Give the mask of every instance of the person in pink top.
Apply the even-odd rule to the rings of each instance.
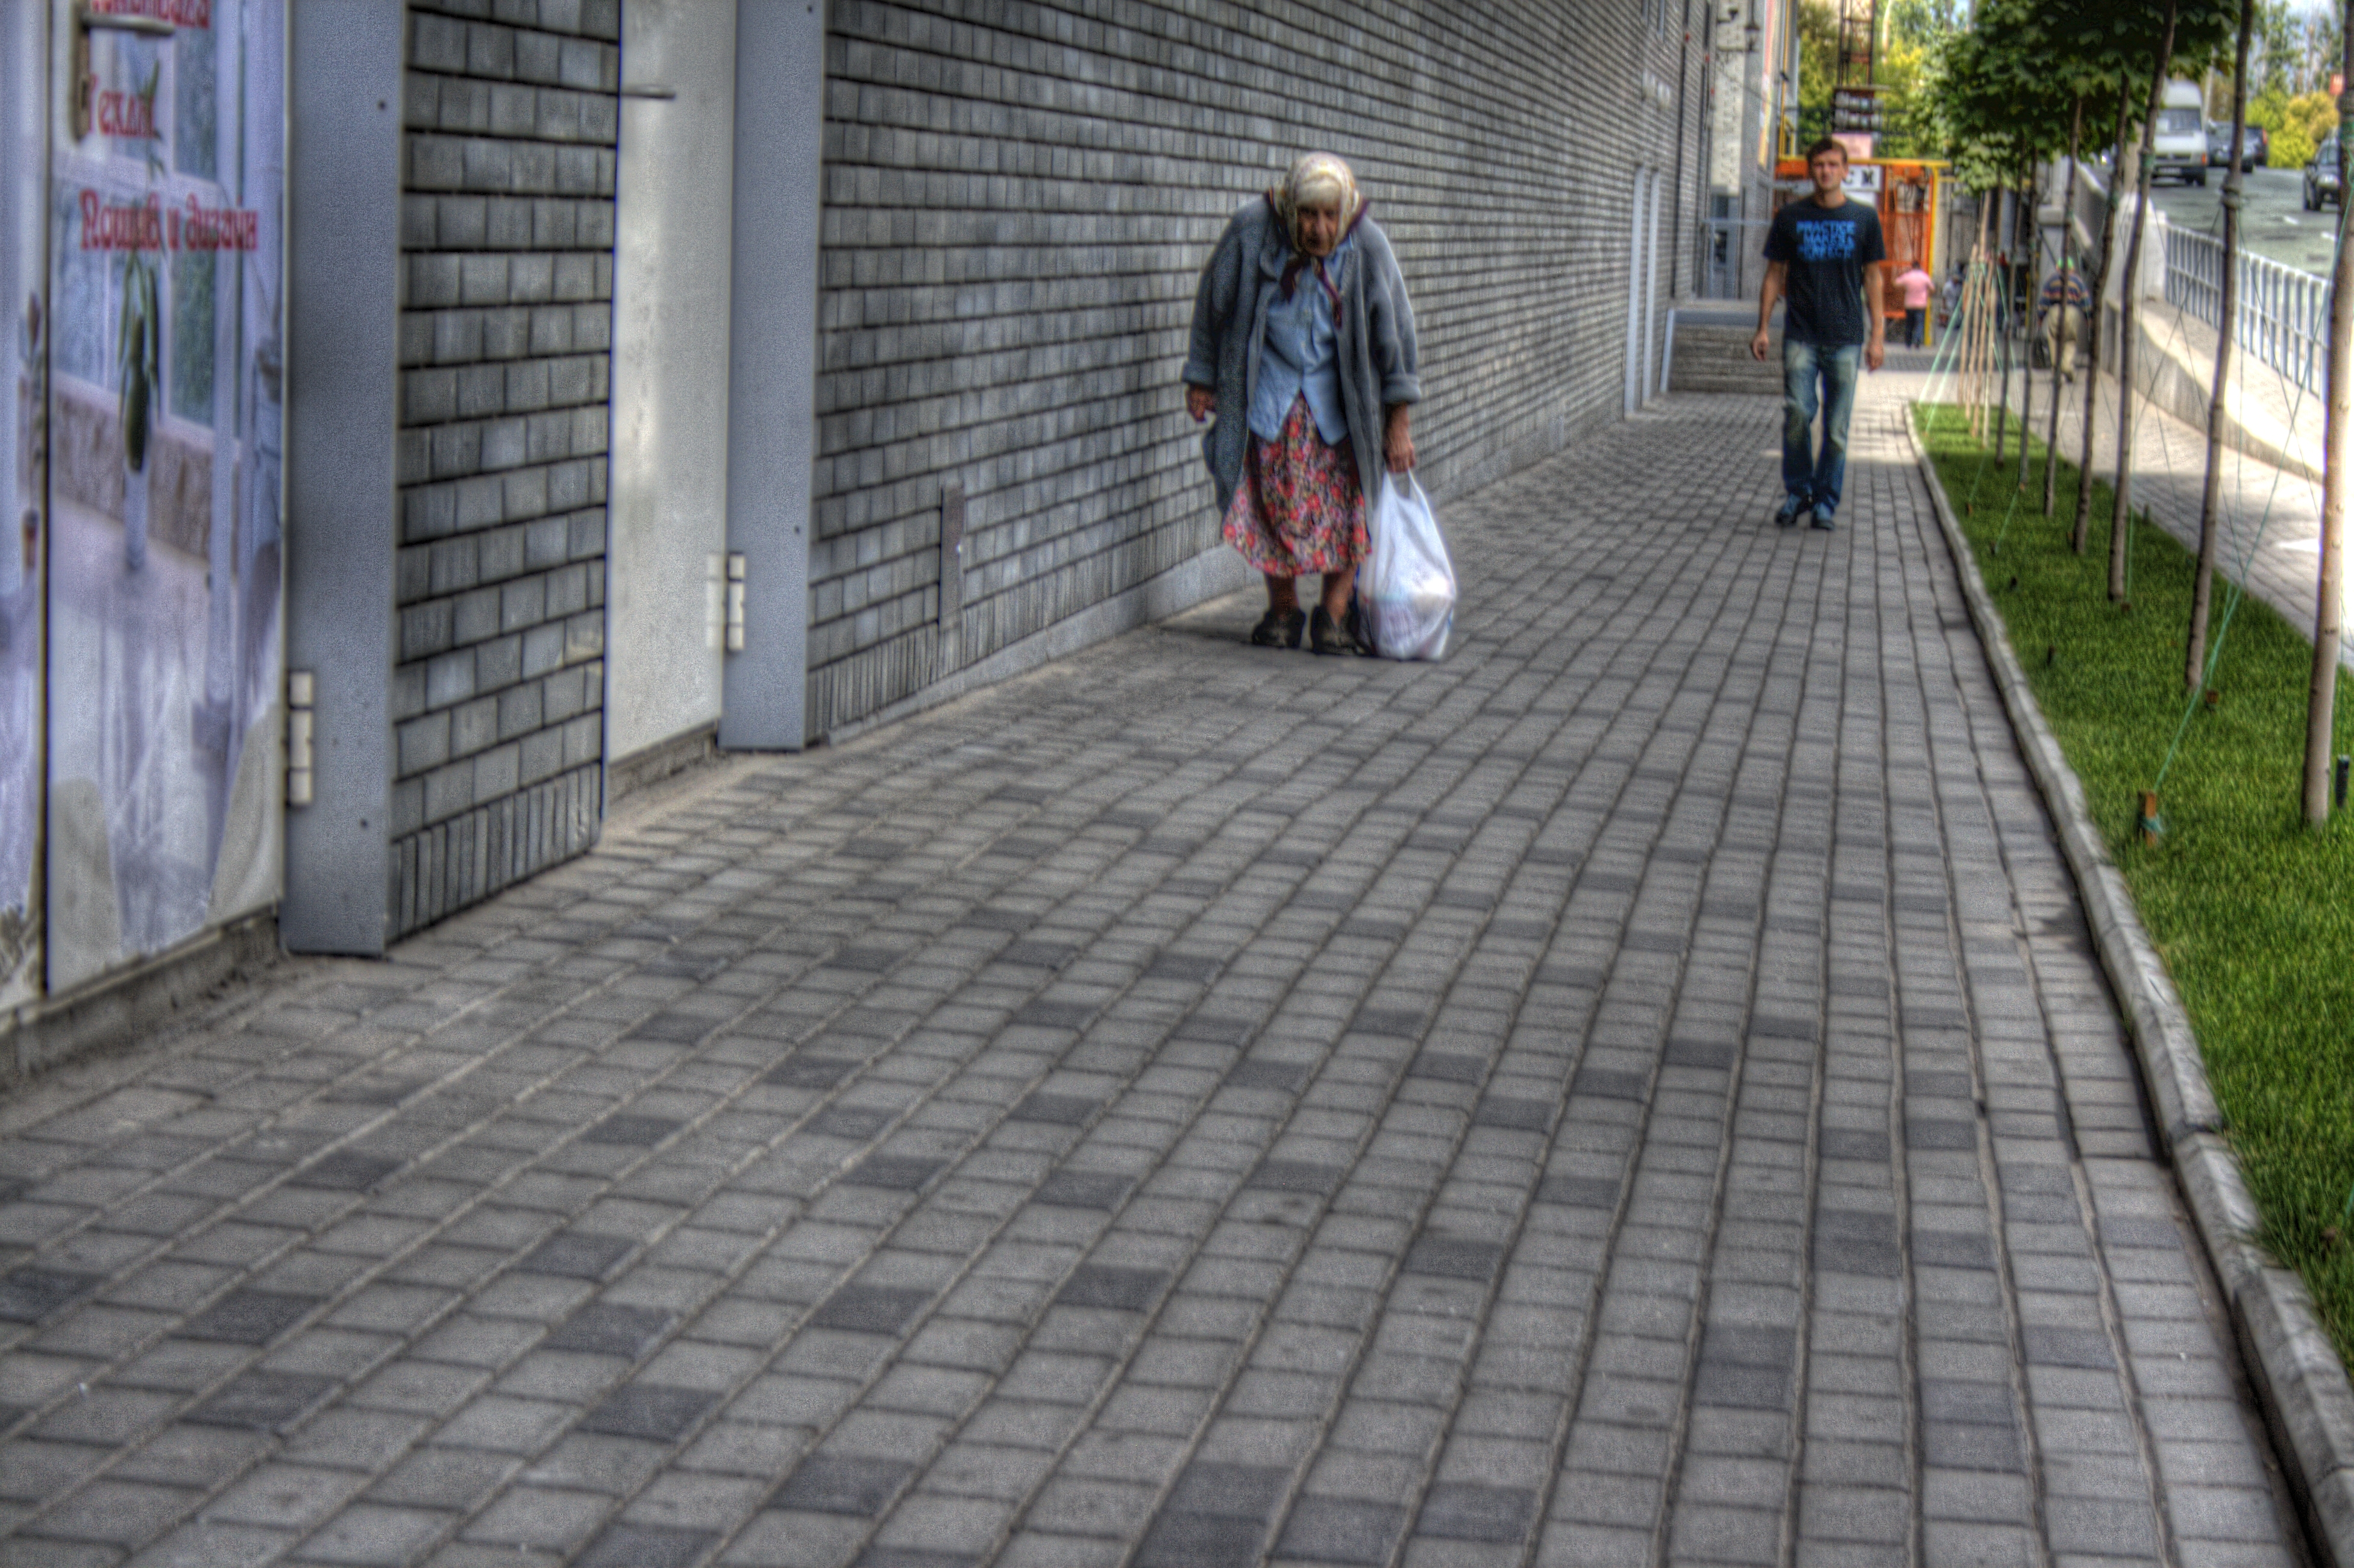
[[[1916,262],[1893,281],[1901,292],[1905,313],[1903,331],[1905,344],[1910,347],[1920,347],[1928,301],[1935,285],[1932,277]]]

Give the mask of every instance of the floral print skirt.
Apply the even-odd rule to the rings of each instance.
[[[1295,398],[1277,442],[1249,440],[1245,472],[1224,519],[1223,535],[1255,568],[1271,577],[1289,578],[1313,573],[1344,572],[1352,569],[1369,552],[1363,493],[1348,441],[1333,447],[1323,442],[1304,397]]]

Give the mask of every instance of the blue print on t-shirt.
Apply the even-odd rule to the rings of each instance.
[[[1799,259],[1809,261],[1845,260],[1856,254],[1857,226],[1842,219],[1819,221],[1798,221],[1794,225],[1797,232]]]

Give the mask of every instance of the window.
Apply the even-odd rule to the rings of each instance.
[[[175,123],[172,147],[175,167],[178,173],[208,180],[217,178],[218,109],[217,78],[217,44],[212,29],[180,30],[175,40],[174,108]]]
[[[214,423],[215,377],[216,286],[219,258],[211,252],[180,252],[171,258],[170,312],[171,342],[168,359],[169,408],[173,415],[207,428]]]

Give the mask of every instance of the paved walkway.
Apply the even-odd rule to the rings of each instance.
[[[1231,599],[832,751],[733,764],[612,825],[599,853],[405,944],[388,964],[292,964],[186,1038],[65,1074],[0,1105],[0,1563],[793,1564],[802,1568],[1240,1568],[1257,1562],[1380,1565],[2296,1563],[2302,1555],[2149,1129],[2068,880],[2009,736],[1883,390],[1864,405],[1843,532],[1772,529],[1776,407],[1766,399],[1683,397],[1447,510],[1469,585],[1458,649],[1437,667],[1331,661],[1243,646],[1252,607]]]

